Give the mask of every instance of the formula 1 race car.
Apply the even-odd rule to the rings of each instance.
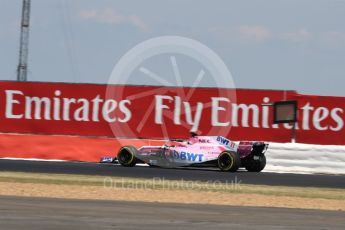
[[[217,167],[222,171],[236,172],[241,166],[252,172],[259,172],[263,170],[266,164],[266,158],[264,154],[268,148],[268,144],[263,142],[240,142],[238,144],[222,136],[197,136],[195,133],[188,140],[171,140],[162,146],[143,146],[138,149],[132,146],[124,146],[118,151],[117,158],[109,157],[102,157],[100,162],[113,162],[117,161],[123,166],[128,167],[132,167],[136,165],[136,163],[145,163],[151,166],[166,167],[172,168],[181,167]]]

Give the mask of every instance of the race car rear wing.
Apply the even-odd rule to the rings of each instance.
[[[245,141],[241,141],[238,146],[238,152],[242,155],[246,155],[250,153],[250,154],[257,155],[261,155],[265,153],[268,147],[268,144],[264,142],[259,142]]]

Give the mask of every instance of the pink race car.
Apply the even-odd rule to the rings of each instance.
[[[263,170],[266,164],[266,158],[264,154],[268,147],[268,144],[263,142],[241,142],[238,144],[222,136],[198,136],[194,133],[190,138],[186,140],[172,140],[161,146],[143,146],[138,149],[132,146],[124,146],[118,151],[117,158],[107,157],[103,157],[100,162],[115,162],[116,160],[123,166],[128,167],[132,167],[136,165],[136,163],[145,163],[151,166],[166,167],[172,168],[179,167],[199,167],[203,166],[208,167],[217,167],[222,171],[236,172],[241,166],[252,172],[259,172]]]

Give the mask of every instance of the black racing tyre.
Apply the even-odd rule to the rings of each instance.
[[[258,155],[259,159],[255,160],[253,158],[248,160],[245,165],[246,170],[250,172],[260,172],[265,168],[266,164],[266,159],[265,155]]]
[[[131,167],[135,166],[137,161],[135,156],[137,155],[137,150],[135,147],[131,146],[123,146],[119,151],[117,157],[118,162],[123,166],[127,167]]]
[[[223,171],[236,172],[240,166],[241,164],[241,160],[239,155],[235,152],[227,151],[223,151],[218,157],[218,166],[221,171]]]

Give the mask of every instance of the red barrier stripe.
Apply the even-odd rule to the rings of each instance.
[[[101,156],[116,156],[117,153],[120,147],[124,145],[133,145],[137,147],[144,145],[148,145],[152,144],[157,145],[162,145],[161,141],[121,139],[120,140],[105,138],[89,138],[73,136],[36,135],[1,134],[0,135],[0,157],[23,158],[53,159],[66,160],[86,161],[91,162],[98,162]]]

